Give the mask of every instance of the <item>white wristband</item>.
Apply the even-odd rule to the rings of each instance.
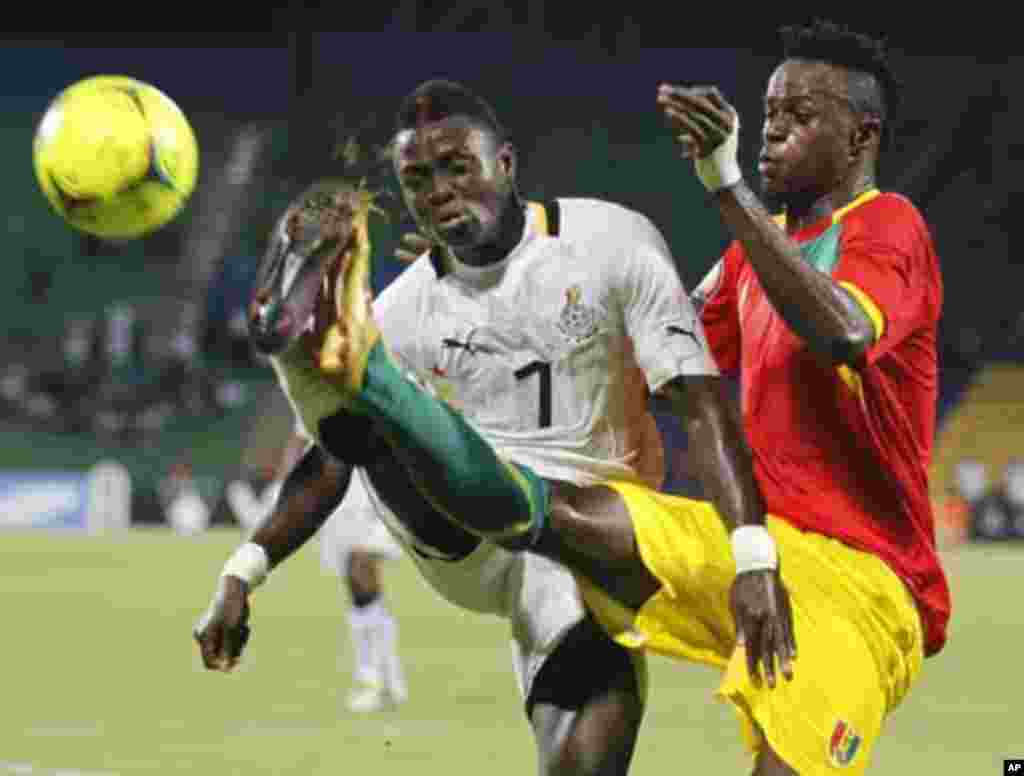
[[[231,575],[239,578],[246,582],[250,589],[255,588],[264,582],[269,571],[269,559],[263,547],[255,543],[249,542],[240,546],[228,560],[223,568],[221,576]]]
[[[695,170],[699,179],[708,191],[712,193],[721,189],[731,187],[743,177],[738,162],[739,116],[734,112],[733,130],[726,139],[706,157],[695,159]]]
[[[778,558],[776,546],[773,538],[763,525],[743,525],[734,530],[731,535],[732,550],[736,565],[736,574],[758,570],[773,570],[778,568]]]

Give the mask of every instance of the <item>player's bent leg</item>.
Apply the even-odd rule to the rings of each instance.
[[[630,512],[625,500],[617,491],[603,486],[579,487],[566,483],[553,483],[549,519],[538,536],[533,549],[588,579],[623,606],[638,610],[660,587],[659,581],[652,575],[639,554]]]
[[[646,667],[642,656],[630,652],[609,640],[592,619],[587,618],[575,626],[564,638],[538,673],[527,701],[527,712],[537,740],[540,775],[545,776],[621,776],[628,772],[644,710],[646,687]]]
[[[396,457],[393,450],[382,442],[374,445],[374,453],[366,459],[363,470],[377,496],[385,507],[398,516],[405,527],[423,543],[433,548],[447,558],[455,560],[467,557],[480,545],[481,539],[440,513],[416,485],[408,470]]]
[[[362,388],[354,399],[353,409],[370,417],[377,432],[406,469],[410,478],[435,509],[479,536],[496,541],[522,540],[527,544],[543,523],[549,504],[548,485],[529,468],[506,462],[459,414],[412,382],[395,366],[382,343],[377,342],[369,354]]]

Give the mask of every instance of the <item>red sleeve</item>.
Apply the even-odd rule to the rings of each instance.
[[[712,355],[720,371],[725,374],[734,374],[739,372],[741,350],[740,329],[736,294],[738,272],[741,256],[739,244],[733,243],[720,260],[708,273],[694,292],[693,296]]]
[[[853,293],[875,323],[877,342],[868,350],[867,363],[874,363],[921,327],[936,322],[941,303],[941,283],[937,261],[928,229],[915,207],[905,198],[893,195],[883,195],[876,201],[851,214],[844,223],[839,262],[833,276],[836,281]]]

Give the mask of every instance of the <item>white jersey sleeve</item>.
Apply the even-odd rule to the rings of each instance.
[[[657,228],[644,216],[634,213],[634,225],[630,235],[632,247],[629,261],[623,262],[617,280],[623,304],[623,314],[626,331],[633,342],[637,362],[645,374],[650,391],[655,394],[667,381],[681,375],[717,375],[718,371],[712,358],[700,320],[676,270],[669,248]]]
[[[419,385],[425,387],[420,377],[427,356],[423,351],[422,342],[429,313],[429,291],[436,278],[431,264],[427,256],[423,256],[409,266],[378,295],[373,304],[374,317],[381,332],[384,343],[397,366]]]

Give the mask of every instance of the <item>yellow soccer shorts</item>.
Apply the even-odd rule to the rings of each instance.
[[[660,493],[638,484],[607,483],[622,495],[630,511],[642,560],[663,586],[637,613],[623,608],[585,579],[579,579],[584,599],[600,623],[615,640],[629,648],[712,664],[724,670],[717,696],[733,705],[738,714],[748,748],[755,756],[765,740],[781,758],[803,776],[863,774],[887,714],[902,701],[923,664],[923,636],[916,606],[901,580],[878,558],[821,535],[801,531],[771,515],[767,525],[778,546],[783,579],[791,596],[797,649],[793,681],[786,681],[779,672],[775,689],[755,685],[748,674],[743,646],[737,646],[728,595],[736,572],[727,530],[711,504]]]

